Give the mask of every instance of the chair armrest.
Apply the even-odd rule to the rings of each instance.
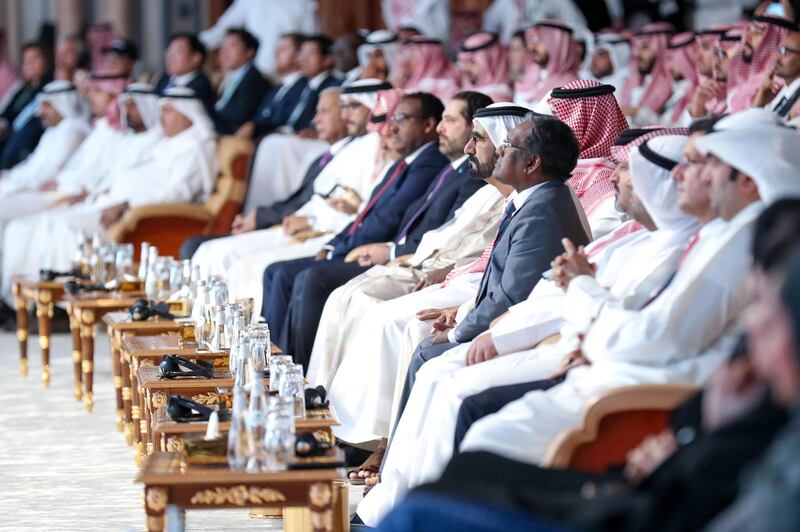
[[[603,473],[608,466],[623,462],[628,452],[642,441],[646,436],[658,433],[668,426],[670,412],[698,390],[696,386],[671,384],[649,384],[616,388],[603,393],[591,402],[584,415],[581,427],[565,431],[550,446],[543,462],[546,467],[579,469]]]
[[[182,203],[164,203],[135,207],[128,210],[121,220],[111,226],[106,233],[106,237],[111,241],[123,243],[133,243],[138,248],[141,243],[146,241],[158,246],[160,254],[177,256],[181,245],[190,236],[206,234],[213,218],[206,208],[201,205]]]

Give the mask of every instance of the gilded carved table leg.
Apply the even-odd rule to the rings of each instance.
[[[19,344],[19,352],[20,358],[19,362],[20,374],[25,378],[28,374],[28,356],[27,351],[28,329],[28,312],[26,300],[22,296],[20,284],[16,283],[13,286],[13,291],[15,303],[17,326],[17,337]]]
[[[74,370],[74,396],[77,401],[81,401],[83,396],[82,385],[82,357],[80,331],[80,322],[79,317],[75,315],[71,306],[68,310],[72,343],[72,358]]]
[[[36,312],[39,329],[39,341],[42,357],[42,368],[41,377],[44,387],[49,387],[50,377],[50,351],[51,329],[52,319],[54,307],[52,291],[47,290],[38,290],[36,296]]]

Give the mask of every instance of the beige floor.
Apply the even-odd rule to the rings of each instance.
[[[0,470],[0,530],[73,531],[140,531],[144,526],[140,487],[133,482],[136,472],[132,451],[115,428],[114,404],[107,336],[101,333],[97,336],[94,413],[88,414],[73,398],[73,390],[69,336],[64,334],[54,336],[52,343],[52,376],[50,389],[43,389],[39,376],[41,365],[38,342],[30,342],[30,374],[23,379],[18,372],[18,350],[15,334],[0,332]],[[228,510],[224,511],[193,511],[187,513],[186,529],[190,531],[257,530],[281,530],[281,521],[248,518],[247,511]],[[360,489],[351,489],[351,506]]]

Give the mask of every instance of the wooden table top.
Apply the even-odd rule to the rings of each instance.
[[[198,351],[196,347],[180,347],[180,337],[176,334],[166,334],[154,336],[135,336],[127,335],[122,338],[122,349],[135,357],[147,357],[160,356],[164,354],[177,354],[183,356],[188,356],[195,355]]]
[[[65,280],[60,280],[44,281],[37,279],[24,276],[12,276],[12,284],[17,283],[24,289],[60,291],[63,291]]]
[[[243,483],[247,484],[260,483],[304,483],[327,482],[343,478],[335,468],[292,470],[272,473],[268,472],[249,473],[245,472],[235,472],[226,467],[189,466],[184,470],[182,464],[182,457],[180,453],[156,452],[146,457],[139,472],[136,477],[136,482],[152,485],[173,486],[178,485]]]
[[[64,293],[64,299],[77,309],[123,309],[132,305],[138,299],[143,298],[143,293],[139,292],[123,293],[99,291],[97,292],[81,292],[77,294]]]
[[[178,423],[173,421],[169,416],[165,410],[160,410],[155,414],[153,425],[154,431],[169,435],[196,434],[205,434],[208,426],[208,422],[200,422]],[[305,418],[301,419],[296,419],[295,425],[297,430],[302,431],[309,431],[338,426],[339,422],[333,415],[332,411],[328,408],[308,410]],[[219,421],[219,428],[220,432],[228,432],[230,428],[230,421]]]
[[[213,355],[214,353],[199,351],[196,347],[186,348],[181,348],[178,334],[165,334],[167,335],[149,336],[127,336],[122,339],[122,348],[133,356],[152,356],[162,354],[178,354],[184,356],[188,356],[202,353]],[[281,350],[276,345],[271,344],[271,354],[280,354]],[[220,354],[221,355],[227,356],[227,352]]]
[[[128,312],[110,312],[103,316],[102,321],[112,328],[123,332],[132,331],[163,331],[167,332],[174,331],[178,331],[182,328],[179,323],[171,319],[167,319],[156,316],[143,321],[134,321],[130,316]]]
[[[200,378],[162,379],[159,366],[143,366],[138,369],[137,375],[138,381],[141,387],[152,389],[168,389],[173,390],[206,388],[212,390],[218,388],[228,388],[232,387],[234,383],[234,379],[228,371],[221,371],[215,368],[215,375],[212,379]],[[270,378],[264,377],[265,384],[268,384]]]

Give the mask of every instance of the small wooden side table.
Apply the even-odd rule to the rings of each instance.
[[[173,320],[159,317],[153,317],[143,321],[133,321],[127,312],[111,312],[104,315],[102,320],[107,326],[110,339],[113,379],[115,390],[117,430],[124,433],[128,446],[133,442],[132,421],[129,416],[130,412],[130,404],[127,418],[124,405],[126,400],[130,403],[132,397],[132,392],[130,384],[130,375],[125,379],[123,375],[129,367],[122,359],[122,336],[156,336],[180,331],[181,326]],[[127,379],[127,385],[123,384]]]
[[[188,435],[205,434],[208,426],[208,422],[201,422],[179,423],[172,420],[163,408],[154,414],[153,427],[153,438],[155,442],[155,450],[180,452],[185,446],[184,437]],[[330,408],[309,410],[305,418],[295,420],[296,433],[314,433],[318,439],[334,440],[331,428],[340,424]],[[220,421],[218,430],[223,434],[230,430],[230,421]]]
[[[39,344],[42,356],[41,380],[44,387],[49,387],[50,379],[50,356],[51,324],[54,308],[54,304],[62,300],[64,295],[64,281],[40,281],[16,275],[12,280],[12,291],[14,296],[17,321],[17,337],[19,344],[20,361],[19,363],[21,376],[28,376],[28,361],[27,344],[29,333],[28,313],[29,303],[35,304],[39,331]],[[73,361],[76,356],[73,352]]]
[[[180,453],[157,452],[146,458],[135,482],[144,484],[144,501],[148,532],[159,532],[165,529],[164,515],[169,504],[181,510],[170,515],[178,518],[180,522],[170,522],[170,530],[184,530],[183,511],[194,509],[212,509],[266,507],[284,509],[284,529],[288,532],[341,532],[349,530],[347,484],[337,469],[291,470],[272,473],[257,473],[235,472],[226,467],[191,466],[183,467]]]
[[[123,397],[123,407],[126,424],[126,441],[129,422],[131,430],[137,464],[139,464],[144,454],[144,443],[147,439],[148,427],[146,422],[142,415],[144,402],[140,394],[140,388],[138,378],[138,371],[141,367],[157,365],[165,354],[175,354],[184,356],[195,362],[198,358],[212,361],[215,367],[226,368],[228,364],[228,354],[198,352],[196,348],[181,348],[178,334],[155,336],[123,336],[121,344],[123,389],[128,388],[132,391],[128,400],[126,393]]]
[[[162,379],[160,375],[160,369],[155,366],[140,366],[137,375],[139,383],[143,417],[142,432],[146,429],[147,439],[143,433],[141,439],[145,441],[147,454],[154,452],[155,442],[153,430],[153,422],[156,411],[163,409],[167,406],[168,396],[175,395],[189,397],[193,400],[203,404],[218,404],[220,395],[216,392],[220,388],[232,388],[234,384],[234,379],[230,374],[209,379],[202,378]],[[265,376],[264,382],[267,386],[270,380]]]
[[[73,331],[73,352],[77,350],[81,353],[80,368],[82,372],[84,406],[87,412],[91,412],[93,408],[93,381],[94,353],[96,326],[106,313],[123,310],[131,306],[142,295],[138,293],[128,293],[120,294],[104,292],[82,292],[75,295],[65,294],[65,299],[68,303]],[[76,367],[76,398],[80,399],[77,392],[81,385],[80,374]],[[78,329],[79,344],[75,345],[75,329]]]

